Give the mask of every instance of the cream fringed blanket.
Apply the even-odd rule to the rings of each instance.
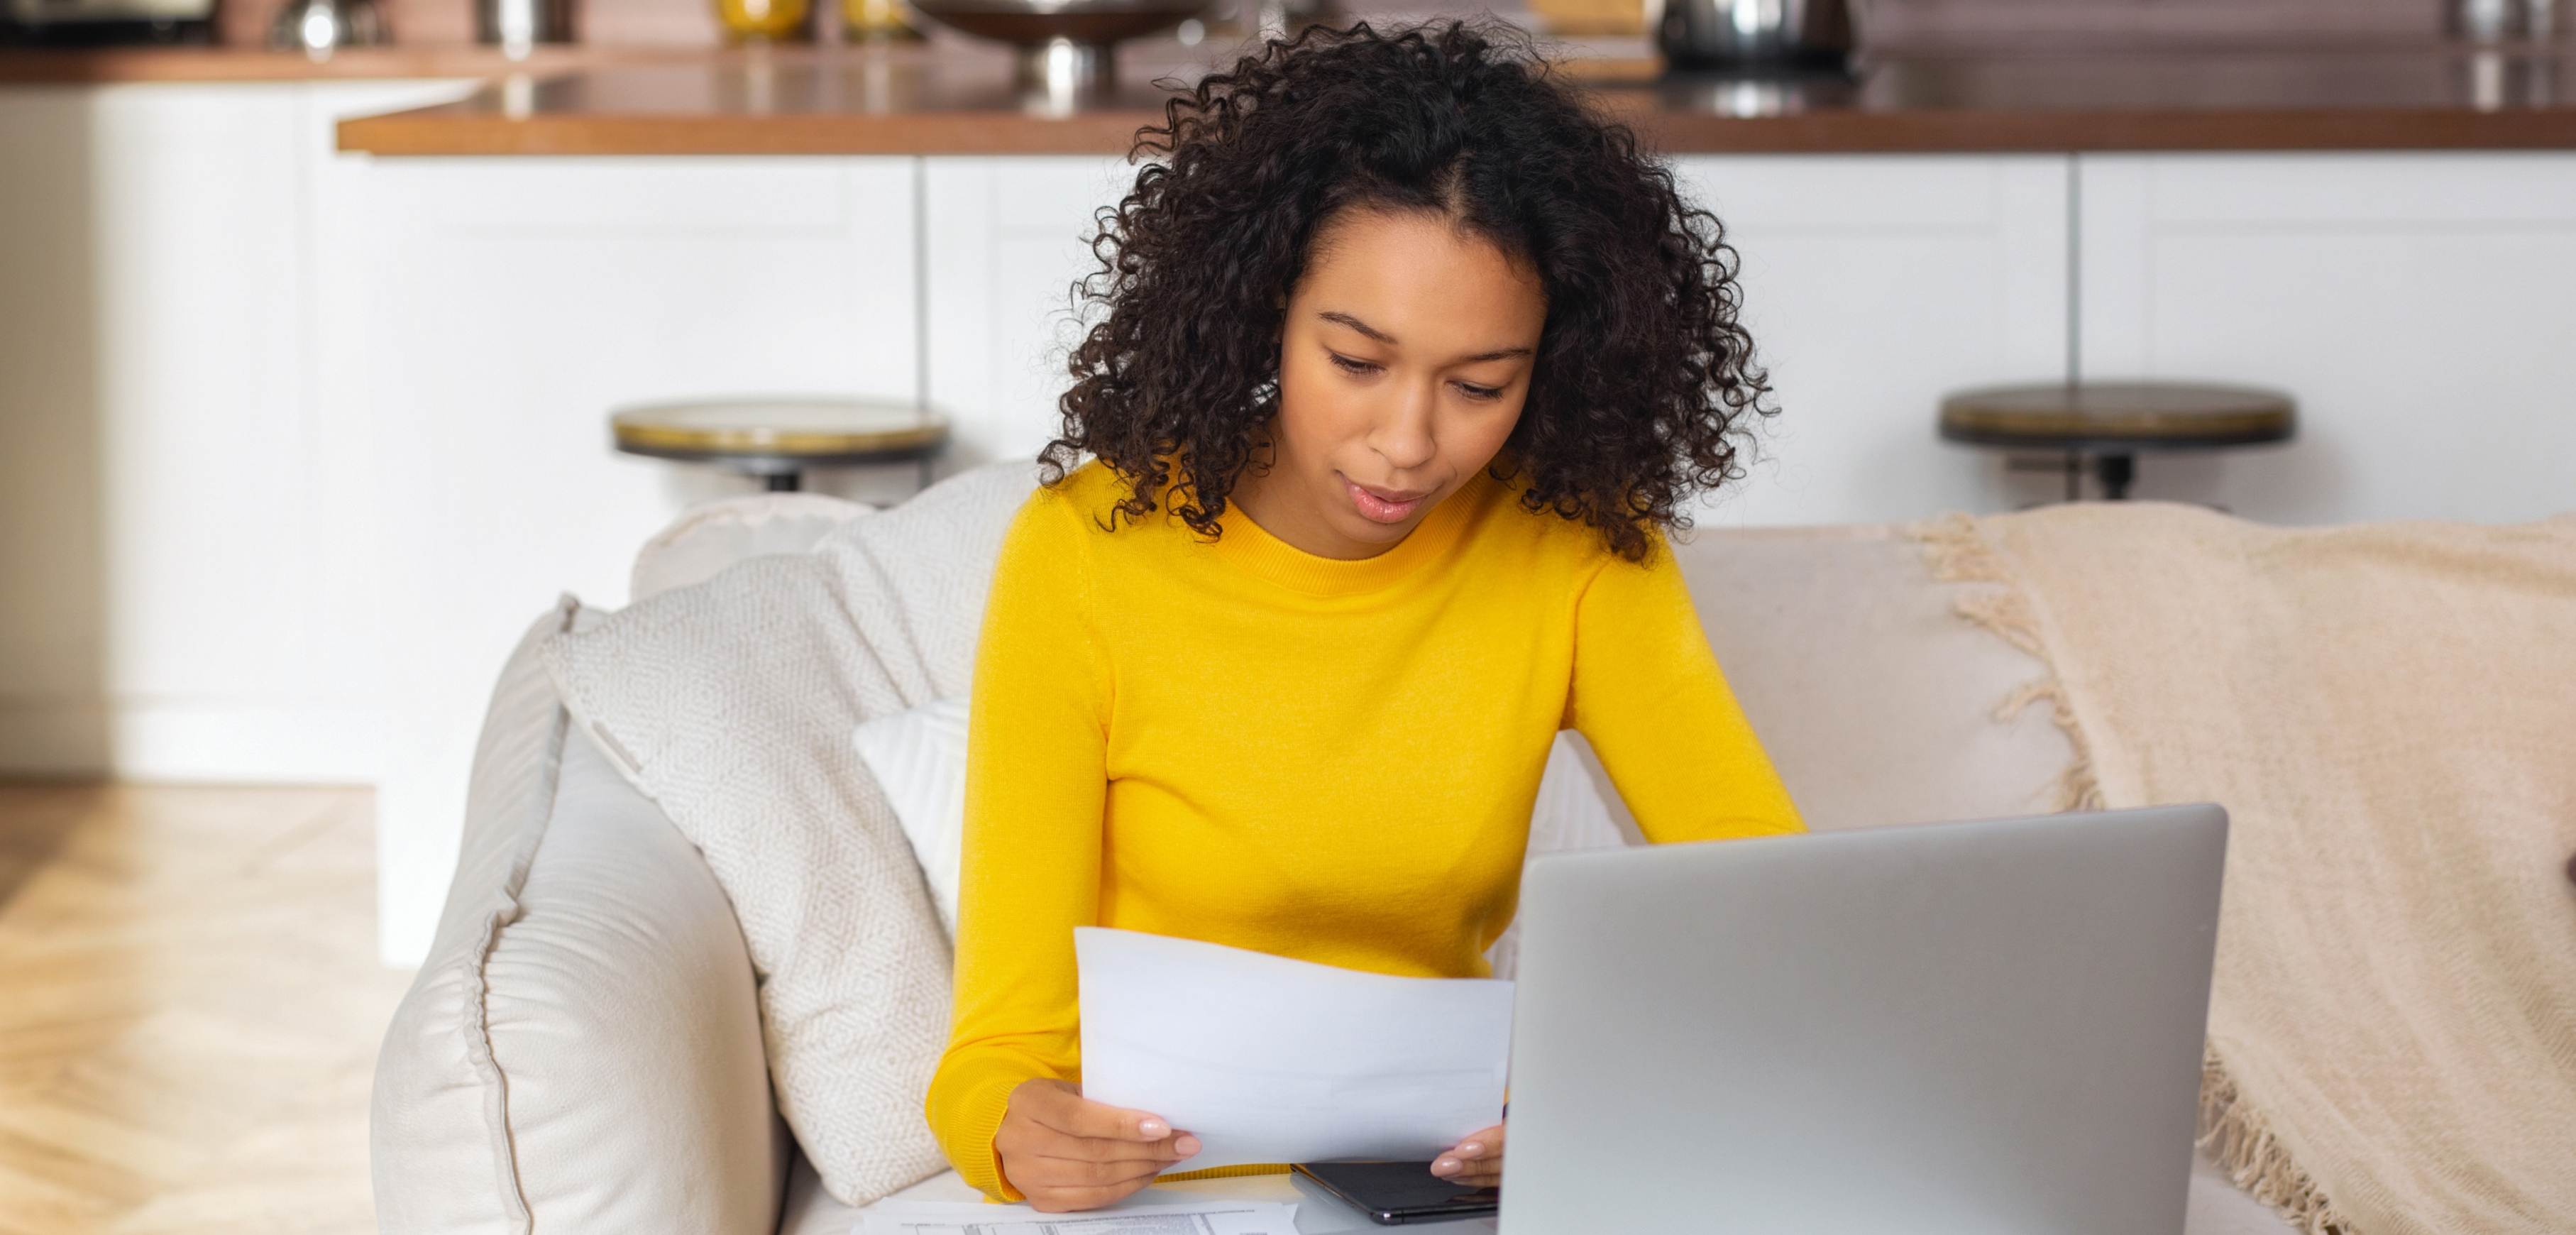
[[[2179,505],[2099,503],[1918,528],[1943,578],[1992,582],[1962,608],[2051,665],[2055,676],[2026,695],[2055,704],[2080,753],[2065,798],[2116,807],[2212,800],[2233,818],[2203,1089],[2203,1133],[2238,1183],[2313,1233],[2484,1235],[2576,1231],[2576,899],[2563,872],[2576,842],[2576,516],[2512,527],[2408,523],[2282,531]]]

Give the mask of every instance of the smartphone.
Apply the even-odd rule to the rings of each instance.
[[[1499,1207],[1499,1188],[1459,1186],[1431,1174],[1429,1161],[1408,1162],[1330,1162],[1298,1164],[1293,1168],[1329,1193],[1367,1215],[1375,1224],[1387,1225],[1455,1219],[1495,1214]]]

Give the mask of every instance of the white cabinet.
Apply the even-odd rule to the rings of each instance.
[[[1704,523],[1799,524],[1912,519],[1947,509],[1989,510],[2004,502],[2000,464],[1980,454],[1941,447],[1933,437],[1939,395],[1965,385],[2061,379],[2068,354],[2066,160],[2050,156],[1745,156],[1678,159],[1685,185],[1724,222],[1741,259],[1745,323],[1773,383],[1779,416],[1760,422],[1748,476],[1720,494]]]
[[[1121,159],[1085,157],[942,158],[924,159],[924,251],[928,264],[925,313],[929,328],[927,397],[956,420],[957,464],[1032,455],[1056,435],[1060,422],[1056,400],[1069,383],[1066,361],[1084,326],[1072,285],[1097,267],[1087,241],[1096,231],[1095,212],[1120,200],[1132,184],[1135,169]]]
[[[387,758],[378,785],[380,913],[387,956],[412,957],[424,950],[456,851],[467,769],[494,673],[525,626],[564,590],[605,608],[625,604],[627,569],[638,546],[692,500],[753,487],[748,481],[611,451],[605,415],[621,402],[746,393],[830,393],[910,398],[915,392],[914,163],[906,158],[506,159],[379,160],[369,171],[369,414],[377,441],[376,500],[384,530]]]
[[[2307,524],[2390,518],[2536,519],[2576,509],[2576,488],[2566,461],[2576,457],[2576,152],[2087,156],[2080,161],[2082,369],[2089,376],[2217,378],[2281,387],[2299,398],[2302,421],[2296,444],[2216,458],[2142,459],[2141,494],[2215,503],[2260,521]]]
[[[345,283],[345,164],[330,153],[329,128],[340,114],[432,101],[460,87],[436,83],[289,83],[0,89],[0,436],[0,506],[8,530],[0,571],[0,770],[116,772],[145,778],[367,781],[380,756],[372,621],[374,536],[361,497],[370,465],[360,422],[330,400],[344,386],[351,341],[323,299]]]

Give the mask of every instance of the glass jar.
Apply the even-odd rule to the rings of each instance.
[[[792,41],[804,37],[811,0],[716,0],[716,11],[730,43],[759,43]]]

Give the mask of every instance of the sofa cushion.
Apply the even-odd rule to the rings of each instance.
[[[568,724],[533,650],[537,640],[576,620],[569,604],[539,623],[502,673],[477,760],[460,869],[430,957],[395,1017],[379,1059],[371,1137],[379,1229],[391,1235],[560,1229],[647,1232],[765,1232],[773,1228],[788,1141],[770,1106],[750,964],[730,907],[697,854],[651,803],[638,796]]]
[[[2045,677],[2045,666],[1959,615],[1957,606],[1986,585],[1936,582],[1919,544],[1899,525],[1703,531],[1674,547],[1717,660],[1812,830],[2028,814],[2052,808],[2051,789],[2075,759],[2072,745],[2041,705],[1999,718],[1998,709],[2020,689]]]

